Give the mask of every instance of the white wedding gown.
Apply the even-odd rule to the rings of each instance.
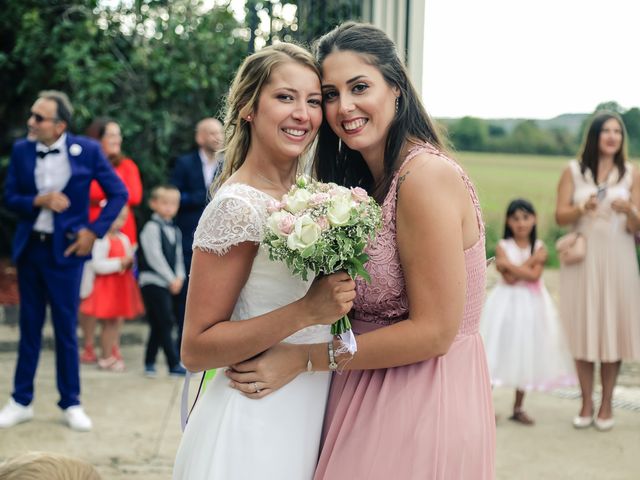
[[[323,419],[330,381],[328,372],[304,373],[282,388],[262,399],[250,399],[228,386],[229,379],[221,371],[209,384],[192,412],[177,453],[173,475],[175,480],[312,480],[318,456]],[[232,184],[220,188],[202,215],[194,236],[194,248],[222,255],[232,246],[245,241],[261,242],[270,196],[245,184]],[[267,253],[261,246],[256,256],[248,279],[236,303],[231,320],[238,321],[258,316],[298,300],[307,292],[310,283],[293,276],[283,263],[270,261]],[[314,326],[299,331],[284,341],[294,343],[317,343],[329,341],[331,337],[328,326]]]

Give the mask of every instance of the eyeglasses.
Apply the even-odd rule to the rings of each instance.
[[[36,123],[41,123],[41,122],[50,120],[51,121],[58,122],[59,120],[58,118],[54,117],[45,117],[39,114],[34,112],[30,112],[30,118],[33,117]]]

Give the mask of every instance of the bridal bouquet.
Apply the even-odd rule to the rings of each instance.
[[[307,280],[309,270],[317,274],[329,274],[344,269],[354,279],[359,276],[370,282],[370,277],[364,266],[369,256],[363,251],[383,224],[380,206],[361,188],[346,188],[333,183],[323,183],[300,177],[280,202],[275,201],[268,207],[269,215],[263,245],[267,248],[271,260],[282,261],[297,275]],[[357,348],[347,315],[332,325],[331,333],[340,337],[348,351],[353,354]]]

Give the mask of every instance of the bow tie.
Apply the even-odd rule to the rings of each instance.
[[[37,157],[39,158],[43,158],[47,156],[49,154],[56,154],[60,153],[60,150],[56,148],[57,149],[53,149],[46,151],[37,151]]]

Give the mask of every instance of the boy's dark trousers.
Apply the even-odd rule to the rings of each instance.
[[[142,287],[141,290],[146,310],[146,314],[150,328],[145,357],[145,364],[150,365],[155,364],[158,349],[162,346],[170,370],[179,365],[179,359],[175,348],[175,344],[172,337],[172,333],[175,323],[173,304],[173,298],[168,288],[150,284]]]

